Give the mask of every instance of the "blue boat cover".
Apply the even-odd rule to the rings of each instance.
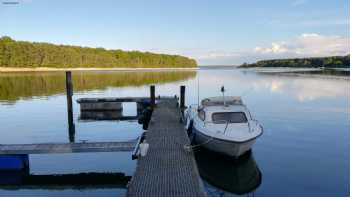
[[[0,170],[22,170],[29,166],[29,156],[27,155],[0,155]]]

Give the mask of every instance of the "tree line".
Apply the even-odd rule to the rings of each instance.
[[[318,68],[322,67],[329,68],[350,67],[350,55],[346,55],[348,56],[337,56],[327,57],[309,58],[305,58],[285,59],[265,60],[259,61],[255,63],[249,64],[245,63],[240,66],[241,67],[279,67],[310,68]]]
[[[96,48],[62,45],[56,45],[48,43],[37,42],[17,41],[9,37],[5,36],[0,38],[0,67],[27,67],[31,68],[40,67],[63,68],[94,67],[100,68],[127,67],[137,68],[138,67],[151,68],[174,67],[196,67],[197,65],[195,60],[183,56],[175,55],[159,54],[147,52],[134,51],[112,50],[107,50],[103,48]]]

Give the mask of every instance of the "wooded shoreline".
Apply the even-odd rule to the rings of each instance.
[[[298,58],[277,59],[265,60],[258,61],[254,63],[249,64],[245,63],[239,66],[241,68],[255,68],[262,67],[269,68],[267,67],[275,68],[273,67],[295,68],[333,68],[346,67],[350,67],[350,54],[346,56],[340,56],[320,57]]]
[[[129,68],[193,68],[197,67],[197,62],[193,59],[184,56],[178,55],[162,54],[158,53],[135,51],[128,51],[117,49],[112,49],[96,48],[76,46],[66,45],[62,45],[40,42],[16,41],[9,37],[5,36],[0,38],[0,67],[13,68],[51,68],[55,69],[88,68],[122,68],[120,69]]]
[[[0,73],[21,72],[50,72],[71,71],[193,71],[201,69],[199,67],[181,68],[174,68],[170,67],[160,68],[129,68],[125,67],[121,68],[53,68],[45,67],[29,68],[9,67],[0,67]]]

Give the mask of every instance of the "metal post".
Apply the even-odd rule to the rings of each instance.
[[[185,86],[180,86],[180,108],[183,109],[185,108]]]
[[[153,85],[151,86],[150,87],[150,93],[151,107],[153,108],[155,105],[155,86]]]
[[[72,72],[68,71],[66,73],[66,85],[67,103],[68,123],[69,135],[69,140],[71,143],[75,142],[75,127],[73,117],[73,108],[72,103],[73,87],[71,73]]]

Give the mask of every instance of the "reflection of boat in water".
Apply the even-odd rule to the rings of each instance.
[[[260,185],[262,181],[262,175],[253,157],[253,155],[250,150],[237,160],[235,160],[229,157],[217,154],[205,149],[201,148],[197,150],[196,149],[195,154],[200,175],[205,181],[211,185],[216,187],[224,191],[219,191],[217,195],[223,196],[223,193],[228,192],[240,195],[247,194],[256,190]],[[209,197],[210,196],[216,196],[217,190],[215,192],[208,192],[212,190],[211,188],[207,188]]]

